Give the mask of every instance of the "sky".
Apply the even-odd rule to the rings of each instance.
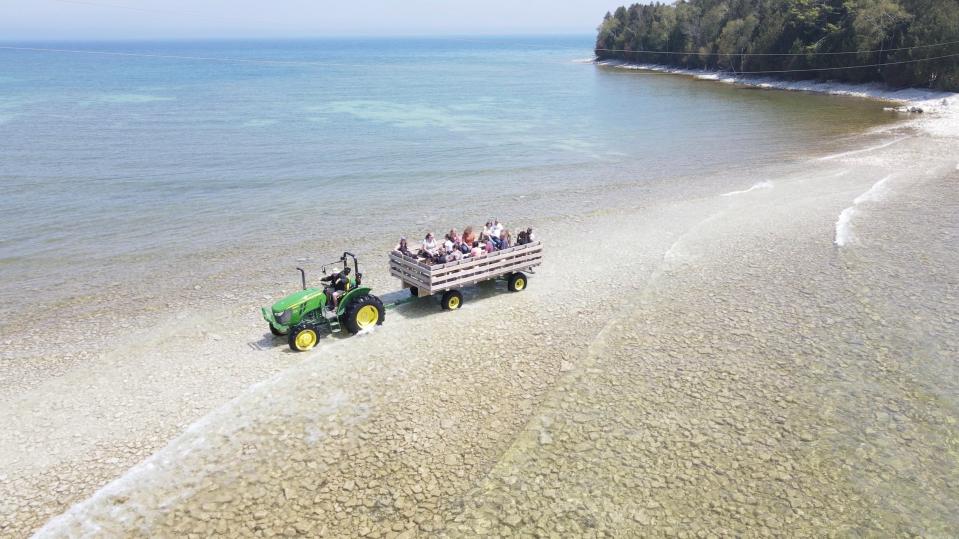
[[[248,0],[0,0],[0,41],[23,40],[81,39],[278,37],[444,35],[589,34],[593,33],[605,13],[618,5],[615,0]]]

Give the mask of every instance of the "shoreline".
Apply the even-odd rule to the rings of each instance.
[[[661,64],[634,63],[623,60],[607,60],[594,58],[587,63],[618,69],[644,71],[688,76],[699,80],[712,81],[756,88],[817,93],[894,102],[910,107],[920,107],[923,113],[933,113],[945,116],[952,116],[955,120],[959,120],[959,93],[917,88],[906,88],[898,89],[875,83],[856,84],[831,81],[803,80],[793,81],[754,75],[739,75],[729,72],[700,69],[687,69]],[[911,112],[904,109],[899,109],[894,112]]]

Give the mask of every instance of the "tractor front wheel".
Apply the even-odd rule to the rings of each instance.
[[[460,308],[463,302],[463,298],[462,293],[457,290],[449,290],[442,295],[441,306],[443,310],[456,310]]]
[[[299,352],[310,350],[315,347],[319,340],[320,334],[317,325],[310,323],[297,325],[289,332],[288,339],[289,345],[292,350]]]
[[[346,307],[343,320],[349,332],[354,335],[362,331],[383,323],[385,319],[385,310],[382,301],[374,295],[368,294],[355,299]]]
[[[272,324],[268,324],[271,332],[274,336],[284,336],[288,334],[280,331],[276,329]]]
[[[508,282],[508,290],[512,292],[517,292],[521,291],[525,289],[527,285],[527,276],[521,272],[517,272],[510,275]]]

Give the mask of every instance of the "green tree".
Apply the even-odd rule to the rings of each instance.
[[[608,12],[597,29],[596,52],[598,57],[677,65],[693,68],[725,69],[739,71],[791,71],[782,75],[797,78],[831,78],[853,82],[880,81],[899,86],[915,86],[959,90],[959,42],[959,27],[959,2],[955,0],[678,0],[675,4],[634,4],[617,8],[612,14]],[[888,64],[871,68],[861,67],[872,64]]]

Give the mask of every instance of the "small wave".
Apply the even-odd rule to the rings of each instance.
[[[174,97],[139,94],[107,94],[98,97],[97,101],[106,103],[125,104],[135,104],[150,103],[175,100]]]
[[[743,194],[750,192],[754,190],[765,189],[770,189],[773,187],[773,183],[769,181],[764,181],[756,183],[747,189],[743,190],[734,191],[721,194],[720,196],[726,197],[738,195]]]
[[[243,127],[248,127],[252,128],[259,127],[265,127],[277,124],[279,120],[273,119],[252,119],[242,123]]]
[[[852,241],[851,221],[856,210],[854,206],[850,206],[841,212],[837,220],[835,227],[835,237],[834,242],[837,246],[842,247],[846,245]]]
[[[863,202],[880,200],[886,191],[885,184],[893,175],[888,175],[878,181],[868,190],[855,199],[852,204],[857,205]]]
[[[835,235],[834,242],[836,246],[843,247],[855,241],[855,237],[853,233],[852,226],[853,217],[857,212],[857,206],[864,202],[873,202],[881,200],[887,191],[885,184],[893,175],[888,175],[878,181],[865,192],[857,197],[853,201],[853,205],[844,209],[840,214],[835,225]]]
[[[587,64],[596,62],[598,58],[594,56],[590,58],[576,59],[571,60],[572,63]]]
[[[679,240],[675,241],[664,254],[663,257],[663,263],[670,263],[679,257],[678,250]]]
[[[823,161],[836,159],[849,156],[873,151],[887,147],[902,141],[910,137],[901,137],[878,145],[856,150],[849,151],[830,155],[819,158],[819,161]]]

